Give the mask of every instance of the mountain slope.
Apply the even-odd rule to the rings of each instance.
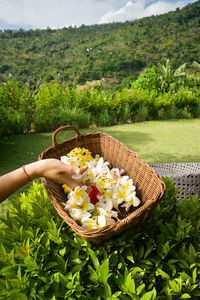
[[[168,57],[175,68],[184,62],[191,64],[194,60],[199,61],[200,47],[200,0],[181,9],[163,15],[150,17],[123,23],[114,23],[102,25],[82,26],[78,28],[67,28],[52,30],[48,28],[45,30],[30,30],[26,31],[21,29],[16,31],[8,30],[0,32],[0,81],[4,81],[12,78],[22,82],[26,82],[28,77],[35,81],[41,76],[44,81],[48,81],[59,78],[70,82],[83,83],[87,80],[100,79],[104,77],[116,78],[120,80],[128,76],[135,76],[144,68],[153,64],[164,63]]]

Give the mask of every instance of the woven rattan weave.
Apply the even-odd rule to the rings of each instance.
[[[179,201],[182,201],[185,197],[189,197],[190,194],[194,195],[198,194],[199,198],[200,196],[200,163],[163,163],[161,164],[154,164],[150,165],[160,176],[164,176],[171,177],[175,184],[175,185],[179,192]]]
[[[99,154],[105,160],[110,162],[110,167],[117,167],[125,170],[126,175],[133,179],[134,185],[136,186],[137,196],[141,201],[141,204],[138,208],[130,210],[127,213],[124,209],[120,208],[119,219],[115,224],[109,225],[99,229],[86,229],[78,225],[63,208],[62,202],[66,202],[66,197],[61,186],[57,183],[48,179],[42,178],[42,181],[55,208],[59,214],[72,229],[88,241],[95,244],[99,244],[104,241],[128,229],[133,226],[144,222],[156,206],[160,201],[165,191],[165,186],[155,171],[148,165],[134,152],[129,149],[121,142],[102,132],[92,133],[81,135],[76,128],[69,126],[65,126],[58,129],[54,132],[52,137],[53,145],[41,153],[38,159],[55,158],[60,159],[61,156],[66,154],[76,147],[83,147],[89,149],[93,155]],[[68,139],[63,142],[58,144],[56,141],[56,136],[61,130],[75,130],[76,136]]]

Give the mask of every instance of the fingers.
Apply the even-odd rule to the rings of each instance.
[[[67,184],[70,188],[74,190],[76,187],[80,186],[80,188],[83,184],[75,180],[71,179]]]
[[[72,175],[82,175],[88,168],[88,166],[84,166],[83,168],[80,168],[76,166],[71,165],[67,165],[64,163],[56,159],[46,159],[42,175],[44,177],[46,177],[55,181],[63,184],[67,184],[70,188],[74,189],[78,186],[83,186],[85,183],[83,181],[72,178]]]
[[[76,187],[84,185],[81,183],[83,182],[79,182],[79,181],[72,178],[69,174],[66,173],[64,174],[60,177],[59,178],[58,182],[64,184],[65,184],[71,188],[71,189],[75,189]]]
[[[64,167],[66,172],[71,175],[82,175],[88,168],[88,166],[84,166],[84,167],[80,169],[80,168],[76,166],[66,165]]]
[[[88,166],[84,166],[83,168],[79,169],[76,171],[76,175],[82,175],[88,168]]]

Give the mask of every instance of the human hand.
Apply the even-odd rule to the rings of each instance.
[[[37,166],[34,171],[33,174],[29,173],[31,178],[33,179],[39,177],[44,177],[55,181],[59,183],[65,184],[71,188],[73,189],[78,186],[82,186],[84,184],[80,181],[76,180],[72,178],[72,175],[80,175],[84,173],[87,169],[88,167],[86,166],[82,168],[81,169],[75,166],[67,165],[57,159],[45,159],[37,162]],[[30,171],[28,169],[29,165],[26,168],[28,173]]]

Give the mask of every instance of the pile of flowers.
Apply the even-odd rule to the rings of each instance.
[[[132,179],[127,176],[122,176],[123,171],[116,168],[109,169],[109,163],[97,155],[93,158],[90,151],[84,148],[74,148],[71,152],[66,155],[61,157],[61,161],[69,165],[74,165],[80,168],[88,166],[87,170],[81,175],[72,175],[73,178],[85,183],[85,185],[76,188],[72,190],[66,185],[62,185],[68,199],[66,203],[63,203],[64,209],[68,211],[69,215],[83,227],[89,229],[97,229],[115,223],[118,218],[119,207],[123,207],[127,212],[132,207],[136,207],[140,204],[140,200],[136,196],[136,190],[134,185]]]

